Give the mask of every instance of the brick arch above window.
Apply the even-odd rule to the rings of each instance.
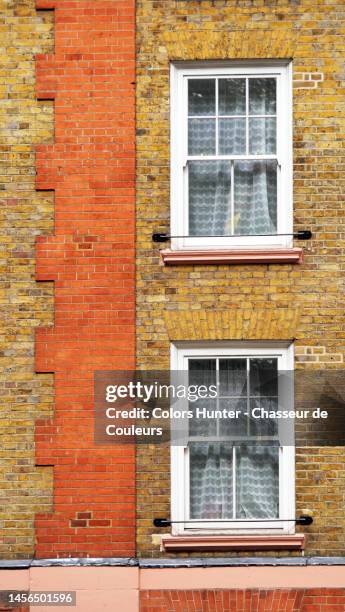
[[[295,33],[291,32],[278,32],[246,29],[238,32],[201,30],[192,32],[170,31],[164,32],[162,36],[162,42],[165,43],[168,57],[173,61],[178,60],[210,60],[233,59],[267,59],[271,58],[288,59],[293,58],[296,47]]]
[[[166,328],[169,340],[176,341],[235,340],[292,340],[296,337],[301,313],[301,309],[297,307],[290,308],[279,308],[243,309],[239,308],[219,311],[206,310],[165,312],[164,316]]]

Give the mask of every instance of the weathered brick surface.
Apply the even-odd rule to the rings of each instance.
[[[134,28],[134,3],[130,1],[77,1],[61,0],[52,3],[39,1],[39,6],[55,6],[55,54],[37,57],[37,97],[55,99],[55,138],[52,144],[38,146],[36,150],[37,189],[55,189],[55,220],[54,235],[37,238],[36,280],[54,280],[54,327],[39,329],[36,336],[36,367],[39,372],[55,372],[55,410],[52,419],[36,422],[36,454],[38,465],[54,465],[54,512],[36,515],[37,556],[129,556],[134,555],[135,467],[133,446],[95,447],[93,440],[93,370],[134,368]]]
[[[314,368],[344,367],[344,225],[343,204],[344,182],[344,103],[343,70],[345,9],[343,2],[332,0],[326,3],[312,0],[264,2],[254,1],[178,2],[138,0],[137,8],[137,367],[150,369],[169,367],[169,342],[177,332],[181,339],[193,339],[202,325],[198,313],[208,311],[212,321],[218,312],[236,312],[244,308],[249,319],[235,329],[236,334],[244,332],[243,338],[263,339],[257,312],[262,309],[270,319],[283,320],[282,310],[295,308],[300,311],[300,318],[290,326],[290,337],[295,339],[297,368]],[[151,241],[152,232],[169,232],[169,103],[169,61],[212,59],[293,58],[294,90],[294,229],[312,229],[313,240],[305,245],[305,260],[302,265],[204,266],[163,267],[159,265],[159,246]],[[299,449],[297,455],[297,513],[305,507],[314,510],[315,523],[310,530],[306,554],[342,554],[345,527],[344,496],[345,459],[343,449]],[[138,450],[137,506],[138,518],[137,538],[139,555],[162,555],[151,541],[153,516],[170,515],[170,461],[167,449],[145,447]],[[229,340],[234,337],[228,324]],[[332,516],[338,517],[335,525]]]
[[[53,48],[53,19],[50,12],[36,13],[32,0],[1,2],[3,55],[0,89],[2,108],[1,150],[3,158],[1,230],[3,286],[1,293],[3,393],[0,473],[2,498],[0,555],[7,558],[33,555],[33,515],[37,510],[48,512],[38,517],[38,556],[81,554],[133,554],[133,449],[91,449],[92,369],[132,367],[134,361],[133,298],[133,86],[133,5],[126,1],[38,0],[37,7],[56,8],[55,54]],[[169,331],[176,316],[180,337],[185,333],[179,312],[220,311],[247,308],[253,337],[260,337],[254,319],[259,309],[275,314],[293,306],[302,312],[295,331],[297,367],[340,367],[344,360],[343,269],[343,137],[344,127],[343,52],[344,4],[338,1],[262,2],[154,2],[138,0],[138,173],[138,277],[138,367],[169,367]],[[304,266],[206,266],[161,268],[151,232],[169,230],[169,60],[247,58],[294,57],[294,204],[296,229],[310,227],[316,235],[307,247]],[[306,552],[318,554],[342,554],[345,522],[343,497],[345,466],[343,449],[300,449],[297,454],[297,511],[312,507],[315,518]],[[152,517],[170,514],[169,451],[154,447],[138,450],[138,554],[161,554],[151,545]],[[38,330],[37,341],[37,376],[33,364],[33,328],[53,323],[52,284],[34,283],[34,236],[53,232],[52,193],[34,191],[34,145],[46,142],[37,149],[38,189],[55,189],[55,235],[37,241],[37,280],[55,281],[55,327]],[[33,419],[51,413],[53,371],[56,377],[55,415],[50,424],[40,421],[37,430],[37,461],[41,467],[35,467],[33,444]],[[34,56],[42,52],[37,65],[37,92],[43,103],[34,100]],[[54,511],[51,515],[51,466],[55,469]],[[53,104],[45,99],[55,99],[55,139],[52,130]]]
[[[53,382],[51,374],[34,374],[34,331],[37,326],[51,324],[53,315],[52,283],[35,284],[34,236],[52,231],[53,223],[53,194],[35,192],[35,144],[42,142],[49,142],[53,135],[53,110],[50,102],[38,102],[35,98],[35,72],[34,55],[39,52],[49,52],[53,44],[53,18],[50,12],[37,13],[32,0],[22,0],[21,2],[5,1],[0,3],[1,60],[0,83],[0,150],[1,154],[0,203],[0,240],[1,244],[0,269],[1,276],[0,305],[1,344],[0,357],[1,430],[0,435],[0,558],[31,557],[34,553],[34,512],[51,509],[51,472],[49,468],[43,469],[35,466],[34,445],[34,422],[37,417],[50,414],[53,395]]]
[[[181,610],[185,612],[291,612],[343,612],[345,608],[345,589],[301,589],[249,590],[198,590],[184,591],[180,590],[140,591],[140,612],[177,612]]]

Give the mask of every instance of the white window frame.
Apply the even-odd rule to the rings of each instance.
[[[202,156],[202,159],[277,159],[277,234],[291,234],[293,230],[292,207],[292,63],[288,61],[269,60],[258,60],[250,62],[239,61],[215,62],[176,62],[171,64],[171,231],[171,235],[176,237],[171,240],[171,249],[176,250],[184,249],[255,248],[289,248],[293,245],[292,236],[282,236],[260,237],[250,236],[244,237],[188,237],[188,183],[187,161],[194,158],[188,155],[188,77],[226,77],[271,76],[277,78],[277,155]],[[194,159],[200,159],[199,155]]]
[[[205,533],[214,534],[249,534],[253,533],[268,534],[295,534],[295,522],[291,520],[295,518],[295,446],[281,446],[279,450],[279,517],[280,521],[244,523],[243,521],[225,523],[194,521],[189,521],[189,453],[188,446],[171,446],[171,507],[172,535]],[[293,344],[284,343],[230,342],[220,341],[216,343],[203,342],[186,343],[182,342],[171,345],[171,367],[173,371],[188,370],[188,359],[192,357],[246,357],[265,356],[278,358],[278,371],[293,371],[294,357]],[[289,409],[293,409],[293,397],[289,397]],[[289,426],[293,428],[293,423],[289,419]]]

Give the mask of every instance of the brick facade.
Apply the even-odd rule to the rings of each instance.
[[[170,515],[170,456],[167,448],[139,447],[135,474],[135,450],[131,447],[94,447],[92,436],[93,370],[133,368],[169,368],[169,344],[173,340],[295,339],[297,368],[343,368],[345,328],[343,310],[343,169],[344,95],[342,90],[344,5],[339,2],[237,2],[158,2],[137,1],[137,334],[134,323],[135,63],[134,3],[130,0],[36,0],[24,0],[3,5],[6,52],[0,92],[2,98],[4,174],[0,187],[3,193],[1,220],[4,284],[0,294],[3,337],[2,359],[4,378],[1,388],[4,408],[0,470],[2,499],[0,557],[134,556],[135,498],[137,494],[137,555],[161,557],[157,539],[152,542],[152,518]],[[160,266],[159,247],[150,240],[154,231],[169,231],[169,62],[173,60],[264,59],[277,57],[294,59],[294,228],[312,230],[315,238],[305,246],[303,265]],[[307,554],[342,555],[345,525],[344,502],[345,458],[340,448],[297,448],[297,514],[305,508],[312,509],[316,521],[309,531]],[[320,594],[305,594],[305,605],[318,606]],[[34,449],[34,425],[36,418],[36,453]],[[325,600],[323,606],[342,604]]]
[[[169,368],[169,345],[171,340],[220,339],[295,339],[296,368],[343,368],[345,330],[343,313],[344,257],[342,249],[343,223],[343,183],[344,156],[342,143],[344,98],[342,86],[344,44],[341,32],[345,15],[342,3],[336,1],[328,3],[310,1],[242,2],[231,0],[224,2],[157,2],[139,0],[137,9],[137,368]],[[293,59],[294,103],[294,230],[309,229],[315,233],[312,241],[304,244],[304,262],[300,265],[228,265],[160,266],[159,247],[151,238],[153,232],[170,232],[169,154],[170,124],[169,62],[177,60],[225,60],[249,59]],[[315,521],[309,532],[306,554],[343,554],[345,519],[342,491],[345,471],[344,452],[339,448],[302,448],[297,450],[297,514],[304,508],[313,509]],[[152,519],[156,516],[170,516],[170,457],[167,449],[143,447],[137,452],[137,502],[138,522],[137,537],[138,555],[160,556],[158,537],[152,541]],[[331,517],[338,516],[336,526]]]
[[[36,66],[36,86],[38,99],[54,99],[55,117],[55,135],[53,144],[36,147],[37,190],[55,190],[54,234],[37,238],[36,261],[36,280],[54,282],[54,327],[39,329],[36,335],[36,368],[38,372],[53,372],[55,379],[54,416],[49,420],[36,421],[36,461],[39,466],[53,466],[54,480],[53,512],[36,515],[36,556],[41,557],[66,556],[129,556],[134,554],[134,499],[135,495],[134,448],[130,445],[107,448],[94,446],[93,437],[93,372],[98,369],[132,368],[134,364],[134,41],[134,4],[130,2],[51,1],[38,0],[38,7],[55,8],[55,54],[38,56]]]

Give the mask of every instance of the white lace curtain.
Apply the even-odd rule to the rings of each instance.
[[[217,235],[224,236],[234,234],[274,234],[277,229],[276,198],[276,171],[277,165],[275,161],[234,161],[234,216],[232,225],[231,202],[231,161],[189,161],[189,235]]]
[[[229,443],[216,443],[196,442],[190,444],[190,515],[192,519],[233,519],[233,445]],[[279,514],[279,489],[278,482],[279,476],[278,447],[261,446],[236,446],[236,519],[251,519],[277,518]]]

